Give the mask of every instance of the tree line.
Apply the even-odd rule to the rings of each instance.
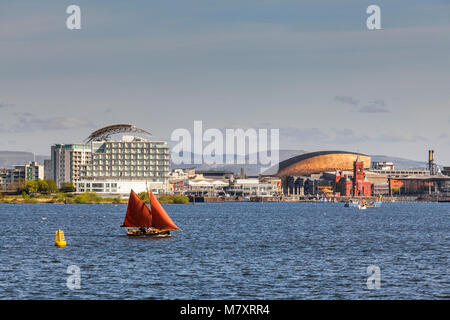
[[[51,180],[43,180],[37,179],[39,180],[30,180],[24,181],[16,191],[19,193],[34,194],[34,193],[49,194],[60,192],[73,192],[76,190],[74,185],[70,182],[66,182],[62,183],[60,188],[57,187],[55,181]]]

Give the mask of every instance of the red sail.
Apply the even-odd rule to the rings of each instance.
[[[123,223],[122,227],[152,227],[152,216],[148,207],[138,196],[133,190],[131,190],[127,209],[126,216]]]
[[[149,194],[149,198],[151,207],[152,219],[152,225],[154,228],[161,229],[179,229],[174,223],[159,202],[150,189]]]

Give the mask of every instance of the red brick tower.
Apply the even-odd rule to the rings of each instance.
[[[364,166],[364,162],[359,159],[361,158],[357,157],[356,161],[354,163],[353,189],[353,196],[360,196],[358,195],[366,196],[370,196],[371,194],[371,183],[366,180],[365,177]]]

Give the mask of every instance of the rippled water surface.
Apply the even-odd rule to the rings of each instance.
[[[118,226],[123,222],[126,205],[0,204],[1,229],[0,274],[0,299],[381,299],[450,299],[449,253],[450,249],[450,203],[418,204],[385,204],[380,208],[370,208],[365,211],[345,207],[340,203],[222,203],[197,205],[166,205],[166,210],[183,231],[174,233],[170,239],[129,239]],[[377,265],[381,271],[381,289],[368,290],[366,268],[371,265]],[[71,290],[66,287],[69,265],[77,265],[81,272],[81,289]],[[67,243],[65,248],[54,247],[55,230],[64,229]]]

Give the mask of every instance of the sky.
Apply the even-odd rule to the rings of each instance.
[[[170,141],[171,132],[179,128],[193,129],[195,119],[203,121],[204,128],[274,128],[280,130],[280,148],[306,151],[341,150],[398,157],[426,161],[429,149],[434,149],[437,163],[450,166],[450,0],[370,0],[312,1],[286,0],[192,0],[142,1],[132,0],[12,1],[0,0],[0,150],[29,151],[44,155],[49,154],[52,143],[80,143],[93,131],[109,124],[130,123],[151,132],[155,138]],[[73,3],[81,7],[81,30],[68,30],[66,8]],[[381,8],[381,30],[370,30],[366,27],[367,7],[375,4]]]

